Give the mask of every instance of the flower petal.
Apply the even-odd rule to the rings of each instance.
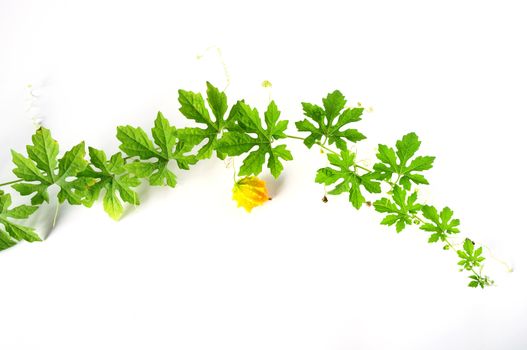
[[[235,183],[233,190],[233,195],[232,199],[238,203],[238,207],[243,207],[247,212],[251,212],[254,207],[259,206],[263,204],[270,199],[269,195],[267,190],[265,181],[261,180],[254,176],[250,176],[241,179]]]

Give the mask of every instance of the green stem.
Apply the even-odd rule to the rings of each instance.
[[[338,154],[337,152],[324,145],[319,142],[315,142],[318,146],[327,151],[334,154]],[[358,164],[354,164],[355,168],[357,168],[369,173],[373,172],[374,171]],[[298,136],[290,135],[286,135],[287,138],[302,140],[306,139]],[[383,180],[390,185],[393,190],[394,187],[399,179],[395,183],[391,181],[387,180]]]
[[[318,141],[314,143],[321,148],[329,152],[334,154],[338,154],[339,153],[335,151],[326,146],[322,143]],[[286,135],[287,138],[295,139],[300,140],[305,140],[305,138],[297,136],[291,135]]]
[[[55,209],[55,211],[52,224],[52,228],[54,228],[56,226],[56,222],[58,217],[60,205],[60,203],[61,202],[57,201]]]
[[[355,164],[356,167],[367,172],[372,172],[372,170],[362,166],[358,164]]]
[[[454,252],[456,252],[457,251],[453,244],[447,239],[445,238],[444,242],[445,242],[450,249],[448,249]],[[412,219],[416,220],[423,224],[426,223],[425,219],[422,218],[415,214],[413,216],[412,214]],[[471,271],[474,275],[478,276],[479,279],[483,279],[483,277],[481,275],[481,273],[476,272],[473,267],[468,270],[469,271]]]
[[[488,246],[484,245],[482,246],[484,247],[491,258],[504,266],[507,270],[507,272],[513,272],[513,269],[509,264],[502,260],[494,256],[491,250]]]
[[[325,146],[321,143],[320,142],[316,142],[317,145],[321,148],[329,152],[334,154],[338,154],[337,152]]]
[[[14,180],[9,182],[1,183],[0,186],[1,187],[17,183],[24,181],[21,179],[17,179],[19,180]]]
[[[324,145],[319,142],[315,142],[316,145],[329,152],[334,154],[338,154],[337,152]],[[357,168],[369,173],[373,172],[374,171],[358,164],[354,164],[355,168]],[[292,135],[286,135],[287,138],[302,140],[305,140],[305,138],[300,137]],[[393,188],[394,187],[396,183],[393,182],[388,180],[383,180],[386,182]]]
[[[233,180],[236,185],[237,182],[236,171],[234,156],[232,159],[233,176]]]
[[[305,140],[305,138],[297,136],[291,135],[286,135],[287,138],[302,140]]]
[[[337,152],[325,146],[317,140],[316,144],[323,149],[334,154],[338,154]],[[374,171],[358,164],[354,164],[355,172],[357,168],[362,170],[368,173],[372,173],[370,172]],[[395,183],[388,180],[383,180],[387,183],[393,188],[398,182],[401,176],[399,173],[397,179]],[[445,239],[445,243],[449,246],[450,250],[456,252],[456,248],[453,245],[448,239]],[[427,223],[423,218],[421,218],[417,215],[412,215],[412,219],[418,220],[421,223]],[[482,279],[481,273],[476,272],[473,267],[467,271],[470,271],[479,278]],[[286,135],[287,138],[302,140],[306,139],[301,137],[290,135]],[[507,266],[509,265],[504,264]]]

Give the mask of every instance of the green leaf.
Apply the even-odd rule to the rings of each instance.
[[[16,176],[25,181],[11,186],[22,195],[33,195],[30,202],[34,205],[43,203],[44,201],[49,202],[48,188],[55,184],[61,187],[57,197],[61,203],[67,200],[71,204],[80,204],[85,190],[85,182],[75,178],[77,174],[85,168],[88,162],[84,159],[85,153],[85,144],[82,142],[66,152],[61,159],[56,159],[59,152],[59,147],[56,141],[52,139],[51,135],[48,129],[44,128],[39,128],[33,136],[32,139],[33,144],[27,147],[28,158],[13,150],[11,150],[13,161],[16,166],[13,172]]]
[[[399,233],[403,230],[406,226],[407,221],[405,220],[398,220],[396,223],[396,232]]]
[[[478,288],[476,287],[481,287],[482,289],[488,286],[491,286],[495,283],[487,276],[482,276],[474,274],[475,275],[468,276],[471,280],[468,285],[469,287]]]
[[[185,128],[177,130],[177,135],[178,139],[188,145],[193,147],[200,144],[205,140],[207,140],[205,144],[198,150],[197,155],[198,159],[210,158],[214,150],[216,150],[218,158],[224,159],[225,155],[217,151],[217,145],[223,131],[228,125],[232,124],[234,118],[232,112],[227,120],[223,119],[228,109],[227,98],[224,92],[221,92],[214,86],[207,81],[207,102],[215,118],[214,122],[211,118],[202,95],[191,91],[179,90],[179,101],[181,106],[180,111],[184,116],[204,126],[206,128],[194,127]]]
[[[482,247],[475,249],[474,243],[470,239],[466,238],[463,244],[463,250],[458,250],[457,253],[460,260],[457,264],[461,266],[466,270],[472,270],[476,267],[480,266],[485,259],[485,258],[481,256],[483,251]]]
[[[33,228],[27,227],[20,224],[12,220],[21,219],[26,219],[38,209],[38,207],[24,205],[13,208],[10,208],[12,203],[11,199],[11,195],[0,191],[0,251],[14,246],[19,241],[24,240],[30,242],[41,241],[41,239]]]
[[[396,223],[399,219],[398,215],[390,214],[391,215],[387,215],[381,222],[382,225],[392,225]]]
[[[16,219],[26,219],[34,213],[38,208],[37,206],[36,206],[21,205],[7,211],[7,216]]]
[[[88,186],[88,193],[83,203],[89,207],[100,197],[100,193],[104,190],[103,206],[106,212],[115,220],[119,220],[123,213],[124,209],[121,200],[134,205],[139,205],[140,203],[138,194],[132,188],[140,185],[141,181],[127,170],[125,161],[120,153],[113,154],[109,160],[104,151],[89,147],[89,152],[91,164],[82,172],[79,175],[87,180]],[[145,165],[151,163],[141,163]]]
[[[410,134],[404,135],[402,139],[396,142],[397,154],[401,163],[402,164],[406,164],[409,159],[414,155],[419,148],[421,143],[415,133],[408,133]]]
[[[117,129],[117,137],[121,142],[120,149],[128,155],[131,156],[136,156],[141,159],[160,158],[169,160],[157,151],[145,131],[138,127],[126,126],[119,126]]]
[[[1,229],[0,230],[0,251],[7,249],[17,244],[17,241],[12,238],[11,237],[9,234]]]
[[[54,181],[55,172],[57,165],[57,157],[59,153],[59,146],[57,142],[52,139],[50,131],[45,128],[39,128],[32,137],[33,145],[29,145],[26,147],[29,158],[35,162],[38,169],[42,170],[50,182]]]
[[[479,285],[480,284],[476,281],[473,281],[469,282],[468,286],[470,287],[477,288]]]
[[[223,118],[228,108],[227,99],[225,92],[220,92],[219,89],[214,86],[209,82],[206,82],[207,88],[207,100],[208,104],[217,120],[215,121],[219,127],[223,121]]]
[[[465,239],[463,246],[463,248],[467,254],[467,255],[472,256],[474,251],[474,243],[469,239]]]
[[[366,200],[362,194],[361,190],[361,186],[365,188],[368,193],[381,193],[380,183],[371,178],[370,174],[359,175],[355,168],[355,154],[347,150],[342,150],[340,155],[331,153],[327,156],[330,163],[333,167],[329,167],[318,169],[315,182],[324,184],[328,186],[337,183],[328,193],[334,195],[340,194],[345,192],[349,192],[349,200],[356,209],[359,209]]]
[[[176,175],[168,168],[170,160],[175,160],[179,168],[187,170],[191,164],[195,164],[199,159],[195,156],[185,154],[190,151],[192,147],[187,145],[183,142],[177,142],[176,135],[176,128],[170,125],[167,119],[159,112],[151,130],[154,141],[153,143],[144,130],[138,127],[126,126],[119,126],[117,129],[117,137],[121,142],[120,149],[129,156],[138,158],[140,159],[128,164],[127,168],[132,175],[142,178],[148,178],[150,184],[156,186],[167,185],[174,188],[176,184]],[[149,162],[142,162],[139,160],[152,160]]]
[[[450,208],[446,207],[442,209],[440,214],[434,206],[424,205],[421,209],[423,216],[427,219],[431,221],[431,223],[425,223],[419,228],[428,232],[433,232],[429,239],[429,243],[432,243],[440,241],[444,242],[450,234],[455,234],[460,232],[458,227],[460,223],[460,219],[452,219],[454,213]]]
[[[229,128],[231,131],[224,133],[217,146],[218,151],[230,156],[237,156],[245,153],[250,152],[244,160],[239,171],[239,176],[259,175],[268,157],[267,166],[274,177],[278,178],[283,169],[283,165],[281,160],[293,160],[292,155],[285,145],[271,146],[275,141],[287,137],[283,132],[287,129],[288,121],[279,121],[280,112],[277,107],[274,101],[271,101],[264,116],[266,128],[263,128],[259,114],[257,110],[252,108],[243,101],[240,101],[233,107],[234,113],[233,119],[237,121],[234,126]]]
[[[114,184],[112,183],[106,193],[103,199],[103,207],[110,217],[115,220],[119,220],[122,215],[124,209],[116,193],[116,189]]]
[[[412,159],[419,148],[421,143],[415,133],[409,133],[396,142],[396,152],[393,148],[380,144],[378,147],[377,157],[380,162],[375,164],[373,168],[376,178],[380,180],[392,181],[395,176],[398,180],[398,184],[404,187],[405,189],[410,190],[412,182],[416,184],[428,184],[427,179],[421,174],[415,172],[420,172],[428,170],[432,168],[435,157],[429,156],[419,156]]]
[[[374,202],[373,204],[376,211],[382,213],[390,213],[381,222],[381,224],[390,226],[395,224],[397,233],[401,232],[407,225],[412,225],[414,216],[421,210],[422,205],[417,203],[417,192],[412,193],[409,197],[405,189],[397,185],[393,187],[392,198],[382,198]]]
[[[347,140],[354,143],[366,138],[364,135],[355,129],[345,129],[350,123],[360,121],[363,112],[363,108],[345,108],[346,100],[340,91],[337,90],[328,94],[326,98],[323,98],[323,108],[319,106],[304,102],[302,104],[305,116],[312,120],[305,119],[295,123],[298,131],[311,133],[304,140],[305,145],[310,148],[316,143],[320,143],[324,144],[327,140],[330,145],[335,144],[341,150],[347,150]]]

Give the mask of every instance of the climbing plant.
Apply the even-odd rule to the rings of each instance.
[[[241,100],[229,106],[226,94],[207,82],[205,96],[198,92],[178,90],[181,115],[196,123],[193,127],[177,128],[159,111],[150,131],[129,125],[116,127],[120,151],[109,156],[102,150],[80,143],[60,155],[59,145],[45,127],[38,128],[24,154],[11,150],[15,180],[0,184],[4,189],[8,186],[21,196],[28,197],[30,203],[13,207],[10,193],[0,190],[0,251],[9,248],[21,241],[33,242],[42,240],[34,229],[20,223],[38,210],[40,205],[50,201],[49,187],[58,186],[57,202],[89,207],[102,198],[103,208],[112,219],[120,220],[126,204],[140,205],[140,197],[134,189],[144,182],[154,186],[176,187],[177,179],[169,164],[174,162],[180,170],[188,170],[199,161],[215,156],[223,161],[228,157],[241,157],[242,161],[235,174],[233,199],[248,212],[269,200],[265,182],[258,177],[266,166],[275,179],[284,171],[284,163],[294,159],[285,141],[289,139],[302,141],[308,149],[317,147],[327,154],[327,165],[316,172],[314,180],[328,189],[327,195],[346,194],[352,207],[356,209],[371,205],[382,217],[380,224],[394,227],[397,234],[412,225],[428,236],[428,242],[440,244],[444,250],[453,252],[457,256],[459,269],[468,273],[468,286],[484,288],[493,284],[492,280],[483,273],[483,248],[467,237],[460,237],[460,221],[449,207],[440,208],[420,201],[416,187],[430,184],[424,175],[434,165],[435,157],[418,154],[421,142],[415,133],[408,133],[395,142],[394,146],[379,144],[375,163],[371,169],[357,161],[357,156],[350,146],[367,138],[354,127],[361,119],[365,110],[361,107],[350,107],[342,93],[337,90],[326,95],[321,104],[302,102],[305,119],[295,122],[297,135],[288,134],[289,121],[281,117],[281,113],[274,100],[270,102],[263,113]]]

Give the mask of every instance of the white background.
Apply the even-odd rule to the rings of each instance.
[[[50,231],[54,202],[34,214],[40,234],[49,238],[41,244],[22,244],[0,254],[0,349],[433,349],[527,349],[527,268],[525,213],[527,55],[525,49],[526,20],[522,1],[320,1],[316,2],[150,1],[48,1],[0,0],[0,182],[12,180],[9,148],[23,151],[34,130],[31,117],[41,116],[64,151],[81,140],[108,151],[116,151],[115,126],[127,124],[149,127],[159,109],[178,127],[187,123],[178,111],[177,88],[205,91],[205,80],[225,88],[223,67],[214,47],[220,47],[232,81],[226,92],[231,103],[241,98],[262,109],[270,96],[260,83],[266,79],[273,83],[272,95],[286,119],[302,119],[301,101],[317,102],[331,90],[340,89],[354,106],[358,101],[374,108],[357,127],[369,137],[358,148],[360,159],[373,159],[377,143],[392,144],[406,132],[416,131],[423,141],[421,154],[437,155],[435,166],[428,174],[432,186],[420,190],[424,202],[451,207],[462,221],[463,233],[491,248],[494,255],[514,265],[513,274],[489,257],[487,270],[498,286],[484,290],[468,289],[466,275],[457,272],[455,255],[427,242],[425,234],[411,228],[396,236],[394,229],[380,226],[381,216],[370,209],[354,210],[343,196],[322,204],[323,188],[313,182],[315,170],[325,165],[324,155],[288,140],[296,160],[287,163],[282,177],[276,182],[264,173],[274,200],[248,214],[237,208],[231,197],[232,171],[216,158],[201,162],[189,172],[179,171],[177,189],[141,187],[142,206],[129,210],[121,222],[112,222],[98,205],[91,209],[62,205],[56,227]],[[28,84],[33,84],[36,99],[29,99]]]

